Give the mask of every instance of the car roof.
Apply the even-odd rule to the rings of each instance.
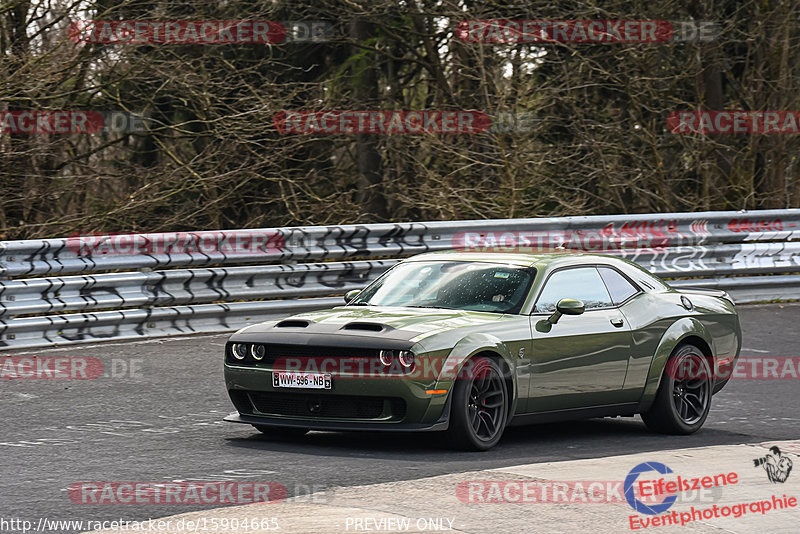
[[[404,260],[405,262],[418,261],[476,261],[492,263],[500,263],[521,266],[543,268],[550,265],[570,265],[592,263],[612,263],[623,260],[605,255],[568,251],[547,253],[538,253],[510,252],[506,253],[498,252],[465,252],[453,250],[445,250],[420,254]]]

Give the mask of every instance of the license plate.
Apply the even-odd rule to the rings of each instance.
[[[331,389],[331,374],[311,373],[289,372],[273,372],[273,387],[312,389]]]

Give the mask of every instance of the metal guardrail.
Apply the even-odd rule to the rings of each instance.
[[[600,240],[613,249],[645,249],[658,242],[663,246],[683,246],[729,244],[800,239],[800,210],[765,210],[750,212],[715,212],[493,220],[486,220],[256,229],[242,230],[149,234],[88,235],[54,239],[0,242],[0,277],[65,274],[127,269],[154,269],[190,266],[229,265],[258,262],[279,262],[288,263],[349,258],[402,257],[431,250],[453,248],[453,238],[477,233],[502,235],[508,232],[527,233],[550,244],[578,239],[589,243]]]
[[[8,316],[88,310],[124,308],[138,306],[167,306],[253,299],[281,299],[327,295],[360,288],[394,265],[395,261],[336,262],[316,264],[252,266],[224,268],[190,269],[150,272],[134,272],[45,278],[0,282],[0,320]]]
[[[766,210],[749,212],[718,212],[357,225],[152,234],[89,235],[55,239],[0,242],[0,349],[47,346],[56,344],[234,330],[245,325],[302,310],[317,309],[341,302],[339,298],[309,298],[338,294],[366,285],[403,257],[431,250],[523,251],[561,249],[601,252],[625,257],[666,278],[711,277],[706,279],[674,280],[672,285],[723,288],[739,302],[800,298],[800,276],[776,275],[800,271],[800,210]]]

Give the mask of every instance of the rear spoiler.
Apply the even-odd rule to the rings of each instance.
[[[693,288],[676,288],[680,293],[685,294],[692,295],[690,294],[709,296],[725,299],[734,304],[732,297],[724,290],[707,288]]]

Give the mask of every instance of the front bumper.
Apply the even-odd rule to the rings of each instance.
[[[440,431],[447,430],[449,423],[444,413],[441,420],[431,424],[413,424],[401,423],[388,425],[384,423],[358,422],[359,423],[348,422],[313,420],[303,420],[262,416],[245,415],[236,412],[224,417],[224,421],[254,425],[297,428],[305,428],[313,430],[340,431],[386,431],[409,432]]]
[[[434,380],[417,380],[400,377],[369,378],[338,373],[332,375],[331,389],[302,389],[273,387],[271,369],[232,365],[225,363],[225,379],[228,392],[237,412],[226,417],[226,421],[268,426],[299,427],[318,430],[437,431],[447,429],[451,383],[447,384]],[[443,394],[427,394],[430,389],[445,390]]]

